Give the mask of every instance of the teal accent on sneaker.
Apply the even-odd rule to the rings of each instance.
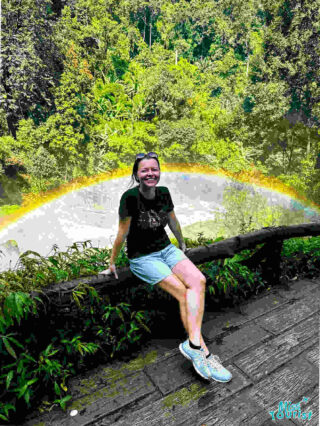
[[[219,382],[228,382],[232,379],[232,374],[226,369],[222,366],[220,358],[216,355],[214,356],[211,354],[207,359],[207,364],[209,368],[211,378]]]
[[[207,360],[205,355],[205,351],[201,348],[200,350],[192,349],[189,344],[189,340],[187,338],[187,340],[179,345],[179,349],[183,356],[184,356],[192,362],[195,369],[198,374],[202,377],[207,380],[210,380],[210,371],[208,367]]]

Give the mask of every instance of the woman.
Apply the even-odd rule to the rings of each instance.
[[[201,335],[201,329],[204,310],[205,288],[206,278],[201,272],[184,254],[186,247],[178,220],[175,215],[174,206],[168,188],[157,186],[160,179],[160,164],[156,153],[151,152],[147,154],[137,154],[133,167],[132,182],[133,178],[140,184],[126,191],[121,197],[119,211],[119,230],[113,246],[109,269],[101,272],[107,274],[113,273],[118,280],[115,261],[125,240],[127,239],[127,253],[132,273],[151,286],[158,285],[173,296],[179,301],[181,319],[186,330],[189,338],[179,346],[180,351],[187,359],[191,360],[197,373],[207,380],[213,379],[217,381],[224,382],[231,380],[232,374],[221,365],[217,356],[213,356],[209,351]],[[171,243],[164,228],[168,224],[179,243],[180,250]]]

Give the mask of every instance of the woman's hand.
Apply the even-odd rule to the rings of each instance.
[[[118,278],[118,277],[116,269],[115,264],[110,264],[109,268],[105,270],[99,272],[98,274],[109,275],[111,275],[113,273],[115,276],[117,280]]]

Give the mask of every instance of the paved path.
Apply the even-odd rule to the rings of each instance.
[[[204,317],[203,332],[211,352],[219,355],[223,363],[233,373],[233,380],[226,384],[206,381],[196,374],[191,363],[180,354],[177,346],[182,340],[153,340],[140,352],[139,356],[128,362],[115,362],[99,366],[94,370],[70,379],[69,390],[74,398],[64,413],[59,407],[37,418],[29,416],[26,426],[47,426],[86,425],[105,426],[109,425],[124,426],[182,425],[187,426],[227,426],[244,425],[251,426],[319,424],[319,350],[320,278],[312,280],[292,281],[288,290],[277,286],[254,298],[239,308],[228,309],[224,312],[206,312]],[[273,421],[269,412],[278,410],[280,401],[301,402],[301,413],[311,414],[310,419],[304,420],[285,418]],[[71,410],[78,410],[78,414],[70,417]]]

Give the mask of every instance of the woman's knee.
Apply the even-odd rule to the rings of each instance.
[[[189,288],[198,292],[205,292],[206,284],[206,277],[202,274],[200,275],[199,275],[198,279],[193,279],[192,283],[189,284]]]
[[[167,277],[157,284],[161,287],[161,288],[169,293],[173,296],[180,302],[184,303],[186,299],[186,294],[187,288],[183,282],[174,274],[171,274],[171,275]]]
[[[188,289],[199,291],[205,291],[206,278],[202,272],[188,259],[186,259],[177,263],[172,270],[175,275],[183,282]]]
[[[205,292],[206,284],[206,278],[202,273],[202,276],[200,278],[200,285],[203,291],[204,290]]]
[[[196,288],[199,293],[205,293],[206,285],[206,280],[202,280],[201,278],[197,284]]]

